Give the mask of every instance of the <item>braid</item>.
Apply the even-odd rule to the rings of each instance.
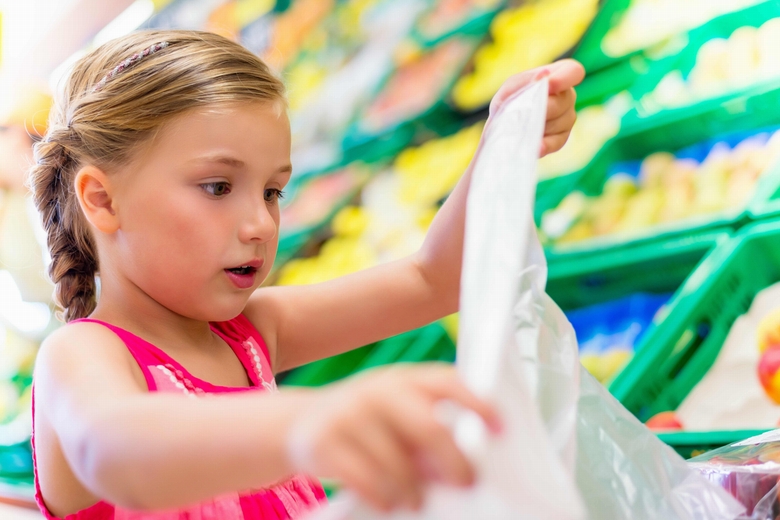
[[[50,129],[45,140],[36,144],[34,148],[36,163],[29,174],[36,206],[42,217],[51,258],[49,275],[55,286],[55,301],[64,311],[59,317],[65,321],[86,317],[94,310],[96,303],[96,293],[95,274],[97,270],[97,256],[93,241],[87,228],[72,189],[73,175],[77,165],[69,154],[66,145],[72,138],[70,129],[64,127]]]

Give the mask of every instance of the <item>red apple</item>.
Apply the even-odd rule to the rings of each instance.
[[[759,360],[757,369],[760,382],[766,393],[775,403],[780,404],[780,376],[777,371],[780,370],[780,347],[772,347],[766,349]]]
[[[649,419],[646,423],[647,427],[652,430],[682,430],[683,426],[675,412],[669,411],[664,412],[660,412]]]

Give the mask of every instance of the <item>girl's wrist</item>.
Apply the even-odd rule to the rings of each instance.
[[[305,428],[301,427],[316,400],[320,398],[321,391],[302,388],[284,389],[277,395],[282,417],[277,431],[282,435],[278,436],[280,443],[277,449],[280,454],[284,466],[290,474],[298,473],[307,471],[309,456],[306,444],[301,441],[299,432]]]

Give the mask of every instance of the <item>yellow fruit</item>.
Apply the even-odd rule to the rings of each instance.
[[[583,367],[587,369],[593,377],[602,382],[604,378],[604,373],[602,368],[601,357],[597,355],[593,354],[585,354],[580,356],[580,361]]]
[[[361,235],[365,230],[368,225],[369,220],[369,216],[363,208],[354,206],[348,206],[343,208],[335,215],[331,225],[333,231],[335,235],[347,237],[356,237]]]
[[[614,349],[602,355],[601,361],[602,365],[602,373],[603,377],[602,382],[605,382],[613,378],[627,363],[632,358],[632,353],[626,350],[620,349]]]
[[[575,45],[592,21],[598,9],[599,0],[546,0],[542,2],[526,3],[516,8],[503,11],[494,19],[490,29],[493,41],[480,48],[474,55],[474,71],[464,76],[456,83],[452,93],[454,102],[461,108],[470,110],[486,105],[504,81],[513,74],[549,63]]]
[[[780,309],[777,309],[764,316],[760,322],[757,331],[758,348],[760,353],[762,353],[770,346],[780,346]]]

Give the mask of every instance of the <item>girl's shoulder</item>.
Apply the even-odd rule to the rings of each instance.
[[[48,336],[42,343],[36,359],[35,372],[36,394],[47,393],[46,388],[53,384],[53,391],[59,391],[63,385],[78,381],[79,386],[95,386],[95,391],[102,391],[101,385],[117,380],[127,382],[134,381],[141,389],[145,389],[145,381],[133,358],[122,339],[109,329],[97,323],[87,322],[76,322],[60,327]]]

